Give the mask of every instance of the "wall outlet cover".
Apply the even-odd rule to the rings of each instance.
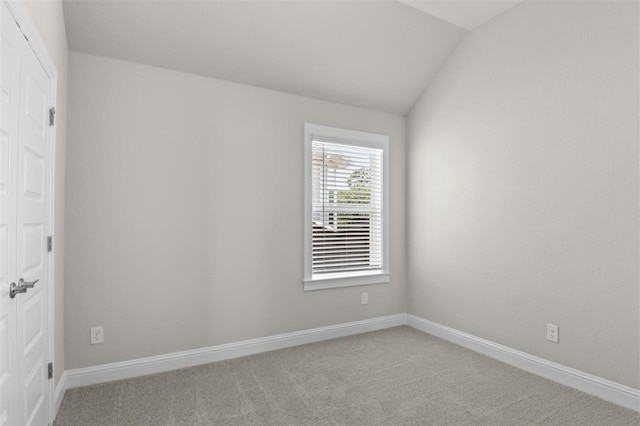
[[[547,337],[546,335],[547,340],[555,343],[559,343],[559,328],[557,325],[551,324],[547,324]]]
[[[90,341],[91,345],[98,344],[100,344],[104,342],[104,335],[103,328],[102,326],[98,326],[96,327],[92,327],[91,330],[91,337]]]

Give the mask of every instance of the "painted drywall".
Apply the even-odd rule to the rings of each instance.
[[[138,358],[405,312],[405,121],[403,117],[80,53],[69,52],[69,119],[67,152],[66,369],[70,369]],[[390,135],[391,263],[392,282],[388,284],[303,292],[303,139],[305,122]],[[89,345],[89,327],[103,325],[105,343]],[[369,305],[361,305],[360,292],[369,291]]]
[[[56,113],[55,168],[54,233],[55,237],[53,254],[54,258],[54,279],[55,283],[54,294],[54,341],[55,351],[54,364],[55,380],[57,384],[65,368],[64,335],[64,292],[65,276],[64,272],[65,198],[66,123],[67,113],[67,74],[68,52],[62,5],[60,0],[49,0],[45,1],[25,1],[27,9],[56,67],[57,73],[56,100]]]
[[[64,1],[70,50],[130,61],[324,100],[405,115],[466,32],[461,28],[395,1]]]
[[[507,346],[635,388],[640,388],[639,235],[639,118],[638,2],[524,2],[468,34],[408,117],[408,308],[410,313]],[[545,341],[546,323],[560,326],[559,344]]]

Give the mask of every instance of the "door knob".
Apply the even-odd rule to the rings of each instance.
[[[10,288],[10,298],[14,299],[16,295],[20,293],[25,293],[29,288],[33,288],[35,284],[39,281],[39,279],[35,279],[37,280],[31,282],[27,282],[22,278],[20,278],[17,286],[14,282],[11,283]]]

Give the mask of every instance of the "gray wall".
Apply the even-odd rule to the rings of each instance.
[[[525,2],[468,34],[408,117],[408,289],[409,312],[453,328],[635,388],[640,388],[639,269],[639,167],[638,2]],[[545,341],[546,323],[560,325],[560,344]]]
[[[57,72],[56,103],[56,127],[55,168],[54,233],[55,237],[53,254],[54,258],[54,274],[55,285],[53,297],[55,302],[54,323],[54,342],[55,352],[54,365],[56,385],[65,368],[64,335],[64,290],[65,276],[64,272],[65,198],[65,167],[67,104],[67,74],[68,52],[62,4],[59,0],[50,1],[26,1],[27,9],[56,67]]]
[[[405,118],[131,63],[71,52],[69,56],[69,108],[67,194],[66,368],[78,368],[405,312]],[[303,292],[303,124],[308,122],[390,135],[391,223],[391,284]],[[104,325],[105,344],[89,346],[89,328]],[[360,292],[369,291],[369,305],[360,305]]]
[[[66,369],[83,367],[391,314],[405,311],[541,357],[639,389],[639,273],[638,58],[638,4],[622,2],[525,2],[469,34],[408,117],[407,153],[402,117],[72,52],[69,64],[69,133],[67,173]],[[392,170],[392,284],[303,293],[302,288],[302,127],[305,122],[390,134]],[[89,346],[89,327],[105,326],[105,344]],[[560,344],[545,341],[545,323],[560,325]],[[62,207],[57,199],[57,244],[62,244]],[[64,156],[58,162],[57,184],[64,183]],[[360,291],[370,291],[370,305],[359,305]],[[64,141],[64,127],[59,119],[58,142]],[[56,364],[65,356],[56,345]],[[56,276],[58,297],[64,278]],[[56,244],[56,274],[61,251]],[[57,319],[56,341],[63,335]],[[64,109],[59,92],[59,118]]]

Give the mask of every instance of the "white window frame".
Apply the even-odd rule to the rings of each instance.
[[[382,283],[390,282],[389,259],[389,149],[389,137],[384,135],[324,126],[305,122],[304,177],[304,285],[304,291]],[[312,147],[314,139],[320,141],[382,150],[382,268],[374,271],[362,271],[315,275],[314,277],[312,266],[312,236],[313,232],[312,181]]]

